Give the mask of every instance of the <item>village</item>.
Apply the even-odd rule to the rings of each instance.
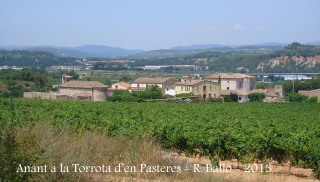
[[[235,95],[237,96],[237,101],[241,103],[249,102],[249,94],[258,93],[265,95],[263,102],[285,102],[283,85],[274,85],[274,87],[265,89],[256,89],[256,76],[247,74],[233,73],[216,73],[201,77],[193,75],[186,75],[179,78],[161,77],[140,77],[130,83],[124,82],[118,82],[113,84],[109,87],[101,82],[95,81],[82,81],[72,80],[72,76],[67,75],[63,75],[61,81],[61,85],[58,86],[57,92],[25,92],[23,96],[26,98],[35,98],[55,100],[76,100],[99,101],[107,101],[109,97],[113,96],[113,92],[117,90],[130,92],[145,91],[151,88],[152,86],[158,88],[162,95],[166,95],[175,97],[184,94],[189,94],[195,97],[203,100],[216,99],[220,99],[223,101],[226,96]],[[299,91],[299,94],[309,97],[316,96],[320,99],[320,89],[314,90],[303,90]]]

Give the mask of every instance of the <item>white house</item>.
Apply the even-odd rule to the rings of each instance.
[[[172,89],[166,87],[173,85],[175,82],[175,80],[168,77],[164,78],[153,78],[141,77],[132,82],[131,86],[131,90],[134,91],[142,91],[147,90],[150,86],[155,85],[157,85],[161,90],[163,94],[170,93],[172,93]]]

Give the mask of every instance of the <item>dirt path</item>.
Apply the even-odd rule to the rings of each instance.
[[[320,182],[320,181],[314,178],[314,174],[311,169],[307,169],[292,167],[289,172],[289,164],[280,165],[275,162],[270,163],[267,167],[268,172],[262,172],[261,167],[266,166],[260,163],[255,163],[257,164],[252,163],[246,166],[240,164],[240,169],[238,169],[238,162],[235,160],[231,161],[222,161],[220,162],[222,169],[229,165],[232,169],[231,172],[213,172],[213,174],[226,179],[226,180],[237,181],[255,182],[259,181],[263,181],[267,182],[271,181],[288,182]],[[172,159],[181,161],[185,161],[191,165],[191,166],[196,165],[200,165],[203,171],[207,172],[207,165],[210,165],[211,161],[207,158],[203,157],[202,158],[196,157],[188,157],[183,154],[179,155],[175,153],[162,153],[167,157],[172,157]],[[209,172],[212,170],[209,168]]]

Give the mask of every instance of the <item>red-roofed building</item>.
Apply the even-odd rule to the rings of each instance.
[[[131,88],[131,84],[124,82],[118,82],[114,84],[113,83],[111,89],[116,90],[129,90]]]

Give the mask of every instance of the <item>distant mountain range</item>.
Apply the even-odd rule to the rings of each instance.
[[[170,49],[173,50],[201,50],[205,49],[222,48],[237,48],[251,46],[257,47],[268,46],[281,46],[283,47],[287,45],[286,43],[271,42],[267,42],[267,43],[256,44],[250,45],[232,45],[214,44],[193,45],[185,46],[177,46]]]
[[[101,45],[87,45],[75,47],[67,47],[45,46],[0,46],[0,49],[9,50],[16,50],[39,51],[44,51],[49,52],[57,56],[74,57],[122,57],[131,56],[139,58],[144,57],[148,58],[161,57],[184,56],[188,56],[197,53],[205,51],[272,51],[281,49],[288,44],[284,43],[274,42],[268,42],[266,43],[257,44],[251,45],[234,45],[212,44],[203,44],[183,46],[178,46],[167,49],[149,51],[137,50],[133,50],[116,47],[112,47]],[[320,41],[316,41],[305,43],[307,44],[320,46]]]
[[[49,52],[57,56],[74,57],[113,57],[128,56],[144,52],[143,50],[131,50],[122,48],[105,46],[101,45],[83,45],[85,46],[73,47],[65,47],[43,46],[0,46],[0,49],[11,50],[16,50],[37,51],[44,51]]]
[[[306,44],[313,45],[320,46],[320,41],[313,41],[315,42],[310,42]]]

